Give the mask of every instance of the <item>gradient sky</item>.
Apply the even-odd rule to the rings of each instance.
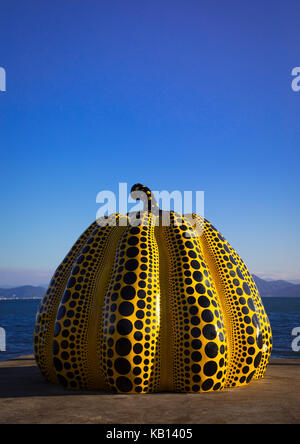
[[[7,71],[7,93],[0,92],[0,191],[1,195],[0,266],[0,285],[44,284],[78,236],[96,217],[96,194],[103,189],[117,191],[119,182],[141,182],[155,190],[204,190],[206,195],[205,214],[245,259],[250,269],[261,276],[300,279],[299,226],[300,94],[291,90],[291,70],[300,64],[299,22],[300,4],[298,0],[281,2],[253,0],[249,1],[150,0],[63,0],[0,0],[0,65]]]

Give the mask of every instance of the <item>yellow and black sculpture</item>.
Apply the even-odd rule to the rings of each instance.
[[[99,221],[92,224],[76,243],[57,270],[37,314],[34,339],[35,357],[41,372],[48,381],[61,384],[68,389],[99,390],[128,393],[146,393],[162,391],[189,392],[194,393],[220,390],[247,384],[253,379],[263,378],[270,357],[272,346],[271,328],[256,286],[245,264],[231,246],[209,222],[193,214],[193,218],[203,227],[199,235],[188,217],[170,212],[170,226],[164,226],[155,219],[161,219],[163,212],[153,211],[157,205],[149,189],[137,183],[131,191],[144,191],[148,198],[148,206],[138,214],[140,226],[124,226],[129,215],[112,215],[106,220],[107,226]]]

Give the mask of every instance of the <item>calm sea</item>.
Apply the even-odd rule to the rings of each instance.
[[[35,317],[40,301],[36,300],[0,301],[0,327],[4,328],[6,332],[6,352],[0,352],[0,361],[7,360],[21,355],[32,354],[33,346],[33,332]],[[273,358],[300,358],[300,352],[297,353],[292,351],[292,343],[295,338],[292,335],[293,328],[300,327],[300,298],[264,298],[264,304],[270,318],[273,331],[274,343]]]

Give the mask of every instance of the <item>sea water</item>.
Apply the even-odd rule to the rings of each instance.
[[[0,328],[4,328],[6,335],[6,351],[0,351],[0,361],[11,359],[15,357],[33,353],[33,333],[36,314],[40,301],[38,300],[14,300],[12,301],[0,301]],[[286,298],[264,298],[264,304],[272,325],[274,345],[272,358],[300,358],[300,352],[293,351],[292,345],[295,338],[292,334],[295,328],[300,328],[300,298]]]

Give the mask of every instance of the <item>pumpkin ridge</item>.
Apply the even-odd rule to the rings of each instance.
[[[52,347],[54,328],[59,305],[66,287],[73,264],[80,250],[92,232],[97,226],[97,222],[93,222],[82,234],[78,239],[57,269],[52,278],[48,289],[41,302],[36,318],[36,323],[34,335],[34,351],[35,359],[40,370],[45,379],[52,383],[58,382],[53,364],[52,351]]]
[[[91,310],[95,296],[94,290],[95,280],[95,274],[104,254],[106,246],[115,227],[108,224],[105,226],[98,225],[92,233],[82,248],[75,261],[64,293],[58,310],[54,332],[53,347],[53,361],[57,377],[60,384],[67,388],[74,389],[82,389],[87,390],[92,382],[90,378],[89,359],[88,361],[89,347],[94,347],[93,340],[91,345],[88,341],[89,333],[89,322]],[[107,222],[116,220],[116,216],[112,214]]]
[[[215,287],[216,293],[220,306],[222,309],[223,320],[225,327],[227,339],[227,353],[228,365],[229,367],[232,358],[233,344],[233,335],[230,310],[226,300],[225,292],[223,283],[219,275],[218,269],[213,256],[210,250],[209,244],[204,234],[199,237],[199,241],[202,248],[203,255],[213,282]]]
[[[130,393],[145,393],[157,391],[160,377],[160,342],[159,337],[160,315],[160,287],[158,267],[158,250],[154,235],[154,227],[151,214],[142,211],[140,225],[135,227],[129,226],[121,237],[116,254],[113,277],[105,299],[105,308],[109,320],[104,327],[104,341],[108,346],[104,352],[104,363],[107,383],[112,391]]]
[[[105,384],[105,377],[103,371],[103,328],[104,316],[99,313],[103,313],[104,300],[112,277],[112,267],[116,253],[118,243],[127,226],[120,225],[120,219],[127,219],[127,216],[116,215],[116,219],[118,226],[113,227],[105,245],[95,272],[93,298],[90,313],[88,325],[88,338],[87,336],[88,347],[89,390],[104,389],[108,387]]]
[[[231,358],[229,364],[229,369],[226,387],[234,387],[247,384],[252,380],[256,371],[256,360],[261,352],[262,348],[261,339],[261,331],[256,310],[251,297],[251,292],[243,276],[239,275],[237,264],[235,260],[232,256],[232,248],[218,231],[206,220],[205,225],[204,234],[217,267],[224,291],[225,297],[225,303],[228,307],[232,331],[232,341]]]
[[[174,359],[175,377],[175,390],[179,392],[205,392],[213,390],[221,390],[224,386],[227,367],[227,357],[226,334],[222,318],[222,314],[216,295],[211,277],[201,255],[201,250],[196,232],[184,216],[173,213],[170,227],[166,228],[169,243],[168,248],[172,264],[171,285],[172,314],[175,333],[175,355]]]
[[[258,368],[257,369],[253,379],[261,379],[264,375],[271,356],[272,350],[272,332],[270,322],[267,314],[264,309],[263,303],[256,285],[253,278],[249,272],[243,260],[239,257],[237,253],[233,250],[232,254],[238,263],[241,271],[243,274],[248,284],[252,291],[252,295],[257,309],[258,316],[263,338],[263,349],[262,358]]]
[[[171,298],[171,290],[170,286],[171,280],[171,266],[168,255],[167,242],[165,227],[161,226],[155,228],[155,235],[159,253],[160,295],[161,304],[160,307],[160,331],[161,353],[161,374],[159,387],[159,391],[173,391],[175,382],[174,371],[174,329],[172,317]]]

